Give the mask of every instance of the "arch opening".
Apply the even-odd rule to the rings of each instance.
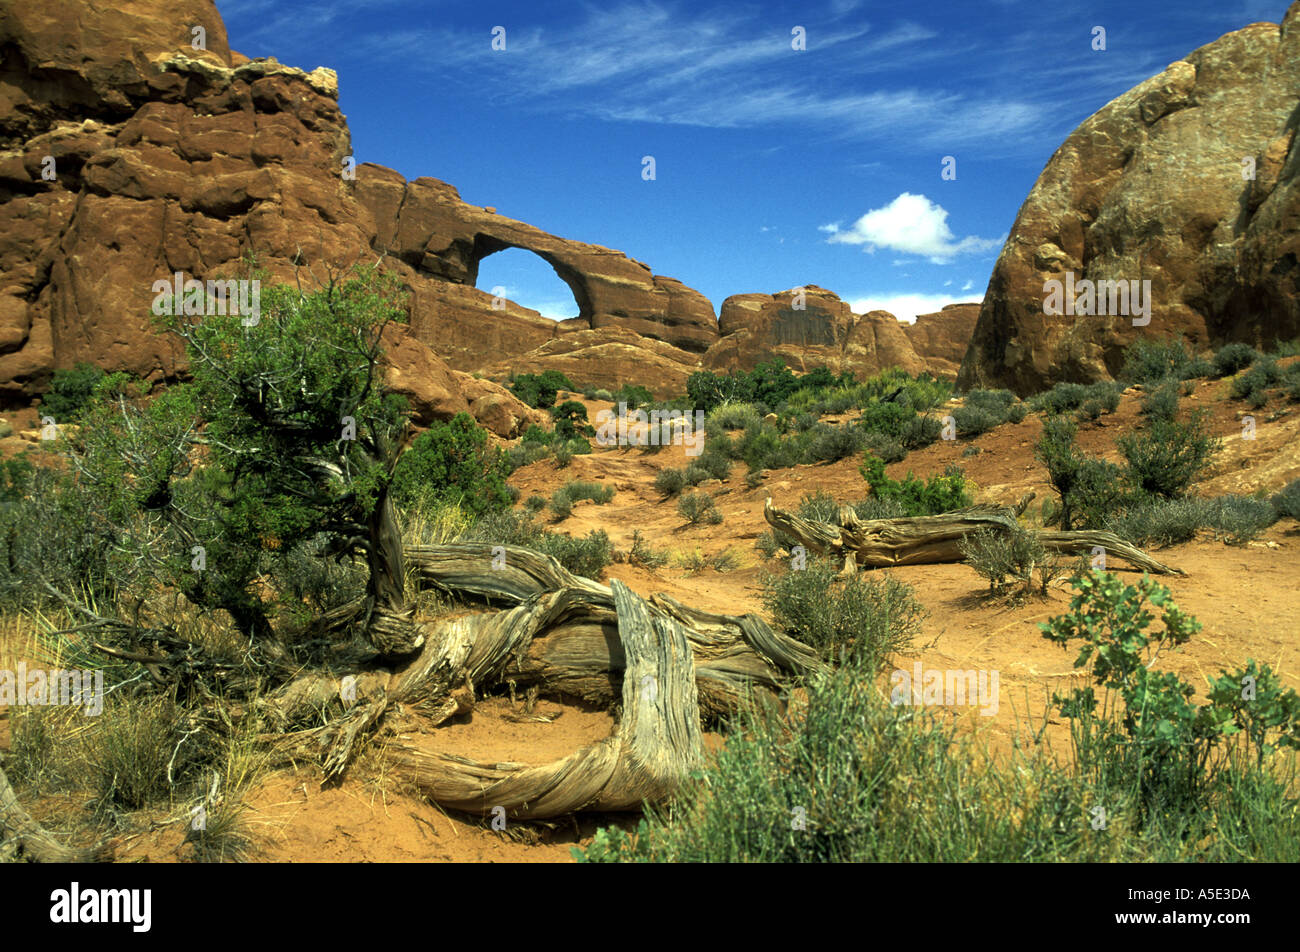
[[[499,295],[518,305],[538,311],[542,316],[558,321],[581,317],[589,318],[589,308],[584,307],[586,293],[577,274],[565,276],[568,269],[531,250],[494,241],[480,239],[476,244],[477,258],[474,267],[475,287],[488,294]]]

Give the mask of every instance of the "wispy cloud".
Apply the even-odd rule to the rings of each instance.
[[[884,137],[926,147],[948,147],[974,141],[1000,143],[1043,122],[1047,105],[1009,95],[981,95],[941,85],[949,70],[932,70],[929,80],[900,81],[894,77],[903,66],[915,77],[925,72],[923,64],[947,61],[966,39],[946,40],[929,27],[906,21],[885,24],[849,23],[854,7],[844,3],[831,19],[787,22],[729,11],[703,13],[681,6],[647,0],[588,10],[575,24],[542,27],[506,23],[505,51],[492,51],[488,31],[471,37],[462,31],[434,27],[354,37],[357,53],[405,59],[448,84],[462,83],[489,97],[535,110],[618,121],[714,128],[790,128],[856,141]],[[791,50],[791,26],[806,26],[807,50]]]

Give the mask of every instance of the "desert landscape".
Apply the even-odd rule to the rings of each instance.
[[[816,284],[708,295],[617,250],[558,235],[465,200],[454,185],[360,160],[338,98],[348,74],[237,53],[211,0],[0,3],[0,859],[11,863],[1294,862],[1300,859],[1300,664],[1296,641],[1300,526],[1300,3],[1199,46],[1092,112],[1050,154],[1002,239],[963,240],[993,257],[976,289],[907,320]],[[571,294],[576,317],[544,313],[480,279],[500,252],[536,255]],[[823,225],[823,244],[890,248],[870,213],[853,225]],[[966,252],[952,235],[916,256],[943,265]],[[907,191],[886,208],[930,210]]]

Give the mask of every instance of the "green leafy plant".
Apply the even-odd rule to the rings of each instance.
[[[897,502],[906,515],[928,515],[941,513],[970,506],[973,502],[961,469],[951,465],[943,474],[920,480],[910,472],[900,481],[886,477],[884,461],[867,453],[859,470],[869,486],[872,497]]]

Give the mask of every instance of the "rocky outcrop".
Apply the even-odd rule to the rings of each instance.
[[[336,76],[326,68],[308,72],[230,52],[221,19],[210,0],[131,0],[113,5],[70,0],[0,6],[0,383],[0,399],[19,404],[44,391],[54,370],[82,360],[160,380],[185,372],[181,348],[152,324],[153,282],[177,274],[205,281],[235,275],[250,252],[274,279],[314,279],[380,252],[405,282],[411,299],[409,326],[394,338],[389,375],[425,420],[476,407],[506,432],[529,416],[507,393],[461,393],[468,384],[453,374],[536,350],[568,334],[607,335],[606,345],[666,348],[692,362],[719,337],[711,305],[700,294],[613,250],[566,240],[460,200],[454,187],[430,178],[407,182],[393,170],[363,164],[351,176],[349,131],[338,106]],[[510,302],[498,302],[473,287],[482,257],[510,246],[531,250],[552,264],[580,302],[580,317],[557,324]]]
[[[539,373],[550,368],[565,373],[576,386],[615,389],[625,384],[645,385],[659,398],[681,397],[689,374],[701,369],[697,356],[665,343],[644,338],[626,329],[610,328],[601,330],[581,329],[565,333],[529,352],[497,361],[484,369],[489,375],[503,379],[514,373]]]
[[[531,251],[549,263],[574,294],[580,313],[571,324],[591,329],[620,328],[700,354],[719,337],[712,306],[704,296],[673,279],[652,274],[649,267],[610,249],[556,237],[529,225],[463,202],[452,185],[426,177],[407,183],[398,172],[368,164],[358,168],[356,195],[375,222],[374,246],[397,257],[416,272],[472,290],[483,257],[511,247]],[[488,321],[500,316],[501,310],[482,312],[481,304],[492,298],[479,292],[482,299],[469,311],[446,308],[412,316],[420,324],[431,328],[439,341],[444,331],[458,339],[464,362],[480,362],[501,356],[505,351],[484,346],[476,350],[467,346]],[[510,349],[524,351],[536,345],[540,324],[520,342],[526,346]],[[472,325],[470,336],[452,324]],[[522,323],[513,318],[507,325],[512,329]]]
[[[941,311],[917,316],[915,323],[902,325],[905,334],[916,353],[925,364],[930,373],[940,377],[955,378],[970,343],[981,307],[978,303],[947,304]]]
[[[1022,207],[995,266],[974,333],[960,371],[959,387],[1000,386],[1025,394],[1064,380],[1086,382],[1109,377],[1121,367],[1124,349],[1139,335],[1183,334],[1197,346],[1213,346],[1236,339],[1263,345],[1300,335],[1300,155],[1295,141],[1300,94],[1300,2],[1292,4],[1281,24],[1256,23],[1207,44],[1104,107],[1075,130],[1052,157]],[[1047,315],[1044,282],[1070,273],[1075,281],[1149,281],[1153,302],[1148,325],[1130,315]]]
[[[771,294],[740,294],[725,299],[718,324],[723,337],[701,358],[704,367],[717,371],[753,368],[757,363],[777,357],[797,371],[807,371],[823,365],[836,372],[851,371],[863,378],[889,367],[899,367],[913,374],[925,370],[925,364],[909,342],[902,324],[890,313],[877,310],[864,315],[853,314],[849,304],[830,291],[812,285]]]

